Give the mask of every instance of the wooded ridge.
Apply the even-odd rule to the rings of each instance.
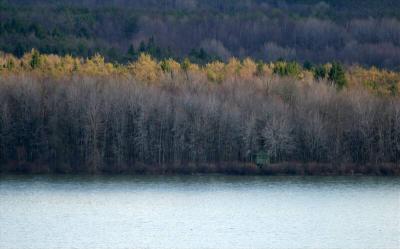
[[[205,64],[216,59],[227,61],[231,56],[243,59],[248,57],[269,62],[279,60],[294,60],[302,64],[307,61],[317,64],[323,64],[334,61],[349,65],[357,64],[368,67],[372,66],[400,71],[400,2],[396,0],[285,0],[251,0],[241,1],[219,0],[66,0],[0,0],[0,50],[20,56],[34,48],[38,49],[41,53],[87,57],[91,57],[100,52],[108,62],[125,62],[136,59],[140,53],[145,52],[160,60],[170,58],[181,61],[188,56],[195,63]]]

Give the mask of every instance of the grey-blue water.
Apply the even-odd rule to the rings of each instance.
[[[9,176],[1,175],[0,180],[0,249],[106,249],[174,248],[179,249],[216,248],[221,249],[251,248],[256,249],[266,248],[371,249],[400,249],[400,178],[368,177],[277,177],[223,176]]]

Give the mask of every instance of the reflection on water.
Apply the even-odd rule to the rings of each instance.
[[[217,248],[322,248],[368,249],[373,248],[400,248],[400,178],[370,177],[276,177],[244,176],[42,176],[11,176],[0,175],[0,248],[14,249],[31,249],[54,248],[66,249],[111,248],[115,249],[142,248],[174,248],[178,249]]]

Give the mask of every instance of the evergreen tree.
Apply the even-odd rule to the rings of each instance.
[[[313,68],[313,66],[311,62],[309,61],[305,61],[303,64],[303,68],[309,71],[311,71]]]
[[[285,76],[298,77],[301,71],[301,67],[297,62],[293,62],[277,61],[275,64],[275,66],[273,72],[281,76]]]
[[[185,73],[187,81],[189,78],[188,72],[190,68],[191,63],[189,58],[185,58],[181,64],[181,68]]]
[[[165,72],[169,73],[173,70],[172,69],[170,65],[167,61],[168,60],[163,60],[160,62],[160,66],[164,73]]]
[[[340,89],[346,86],[347,82],[345,75],[345,71],[343,67],[340,63],[334,62],[329,72],[328,79],[336,84],[336,86]]]
[[[316,80],[320,80],[325,79],[327,75],[327,71],[325,67],[322,65],[318,65],[318,66],[314,68],[313,73],[314,77]]]
[[[35,49],[33,49],[32,52],[32,57],[30,63],[31,68],[34,69],[38,68],[40,66],[41,62],[40,53]]]
[[[136,59],[137,57],[137,53],[133,45],[131,44],[129,47],[128,51],[127,52],[129,59]]]
[[[264,74],[265,65],[263,61],[258,61],[257,64],[256,75],[259,76],[263,76]]]

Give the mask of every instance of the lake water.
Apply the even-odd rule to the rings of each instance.
[[[44,176],[20,176],[0,175],[0,249],[109,249],[196,249],[200,248],[231,249],[291,248],[346,249],[400,249],[400,178],[370,177],[272,177],[238,176]]]

